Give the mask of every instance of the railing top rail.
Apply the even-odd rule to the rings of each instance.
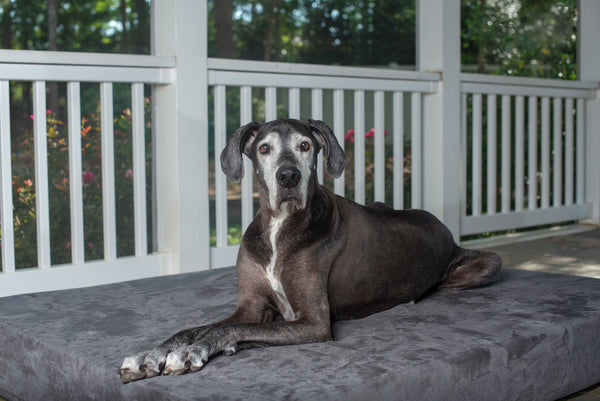
[[[500,95],[534,96],[547,97],[558,97],[585,98],[589,99],[594,98],[599,87],[599,82],[566,81],[568,80],[513,77],[484,75],[478,74],[466,74],[461,74],[461,91],[469,93],[474,93]]]
[[[437,81],[441,80],[441,74],[437,73],[426,73],[413,71],[397,70],[385,68],[333,66],[275,62],[208,58],[208,69],[213,70],[237,72],[274,74],[285,74],[319,76],[329,76],[353,78],[370,78],[394,80]]]
[[[58,65],[93,66],[116,67],[157,68],[175,68],[175,57],[167,56],[97,53],[73,52],[43,51],[0,49],[0,63],[31,64]]]
[[[163,57],[144,55],[57,52],[12,50],[0,50],[0,80],[30,81],[85,82],[122,82],[129,83],[134,82],[150,84],[164,84],[173,83],[175,75],[174,71],[175,61],[174,57]]]
[[[595,90],[600,88],[600,82],[590,82],[569,80],[551,79],[524,77],[502,76],[481,74],[463,73],[460,76],[461,83],[488,84],[515,86],[542,87],[546,88],[569,89],[574,89]]]

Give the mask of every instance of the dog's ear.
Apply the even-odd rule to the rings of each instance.
[[[228,143],[220,155],[221,169],[230,180],[235,183],[239,183],[244,175],[242,153],[249,155],[248,154],[250,147],[254,140],[258,131],[263,124],[256,122],[251,122],[235,130]]]
[[[344,152],[331,129],[323,121],[308,119],[307,122],[310,130],[317,139],[322,147],[325,147],[326,153],[326,169],[328,174],[334,178],[338,178],[343,173],[347,160]]]

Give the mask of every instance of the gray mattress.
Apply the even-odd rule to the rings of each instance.
[[[339,322],[334,325],[335,342],[245,350],[231,357],[217,356],[200,372],[177,377],[165,376],[123,385],[116,372],[124,357],[157,344],[181,329],[214,321],[231,314],[236,302],[236,275],[232,268],[204,272],[148,279],[91,288],[0,298],[0,396],[12,400],[127,400],[277,400],[281,399],[330,400],[553,400],[600,382],[600,280],[570,276],[504,269],[488,287],[464,291],[439,291],[415,304],[406,304],[360,320]]]

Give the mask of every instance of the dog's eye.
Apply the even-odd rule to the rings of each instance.
[[[311,146],[310,143],[305,141],[300,144],[300,149],[302,152],[306,152],[310,150]]]
[[[269,145],[268,144],[264,144],[259,147],[259,152],[264,155],[269,153],[270,149]]]

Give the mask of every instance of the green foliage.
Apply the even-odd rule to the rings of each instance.
[[[149,0],[90,0],[86,1],[62,0],[57,2],[57,20],[56,35],[57,39],[56,50],[71,51],[137,53],[148,54],[150,50],[149,32],[150,28],[150,11]],[[31,50],[49,50],[48,31],[48,1],[14,0],[0,0],[0,22],[2,36],[1,47],[5,48]]]
[[[232,0],[234,12],[234,41],[236,49],[236,57],[244,59],[267,60],[325,64],[360,65],[413,65],[415,58],[415,0],[331,0],[327,1],[289,0],[252,0],[246,1]],[[216,53],[216,36],[209,22],[209,55],[213,57]],[[218,0],[209,1],[209,12],[214,12],[214,2]],[[264,39],[274,37],[269,41]]]
[[[233,35],[237,58],[324,64],[388,66],[415,64],[415,0],[218,0],[232,2],[234,13]],[[576,79],[577,0],[462,0],[461,5],[461,18],[462,62],[464,66],[476,66],[477,72],[498,74],[570,79]],[[216,55],[216,37],[213,14],[216,0],[209,2],[209,55]]]
[[[51,252],[52,264],[71,263],[71,235],[69,198],[68,129],[62,121],[55,118],[57,113],[47,110],[47,133]],[[13,144],[12,160],[13,168],[13,194],[15,253],[15,263],[18,268],[37,266],[35,183],[34,173],[33,134],[29,129],[21,134],[21,140]],[[98,103],[95,111],[81,120],[83,200],[84,206],[84,224],[85,260],[95,260],[103,258],[103,227],[100,110]],[[126,107],[114,120],[115,178],[117,221],[117,250],[118,256],[134,255],[133,177],[132,168],[131,111]],[[151,170],[151,130],[151,99],[145,98],[146,139],[146,155],[147,183]],[[151,204],[149,183],[147,191],[147,204]]]
[[[576,0],[523,0],[519,1],[509,0],[463,0],[461,13],[462,19],[462,65],[478,65],[478,72],[504,75],[527,76],[550,78],[576,79],[576,55],[577,23],[578,13]]]
[[[365,203],[375,202],[375,162],[374,141],[375,131],[372,129],[364,133],[365,141]],[[345,170],[345,193],[347,197],[353,198],[355,189],[355,177],[354,164],[355,154],[354,149],[355,131],[352,129],[346,132],[344,147],[347,159],[347,166]],[[385,203],[391,207],[393,206],[394,172],[394,166],[393,149],[389,142],[385,147],[384,172],[385,184]],[[410,151],[403,157],[402,163],[403,181],[402,179],[403,191],[404,207],[410,207],[411,195],[411,187],[410,183],[411,175],[411,154]],[[333,189],[333,180],[329,177],[324,181],[326,185]],[[403,148],[410,149],[410,144],[404,143]],[[384,134],[387,137],[389,131],[385,129]]]

